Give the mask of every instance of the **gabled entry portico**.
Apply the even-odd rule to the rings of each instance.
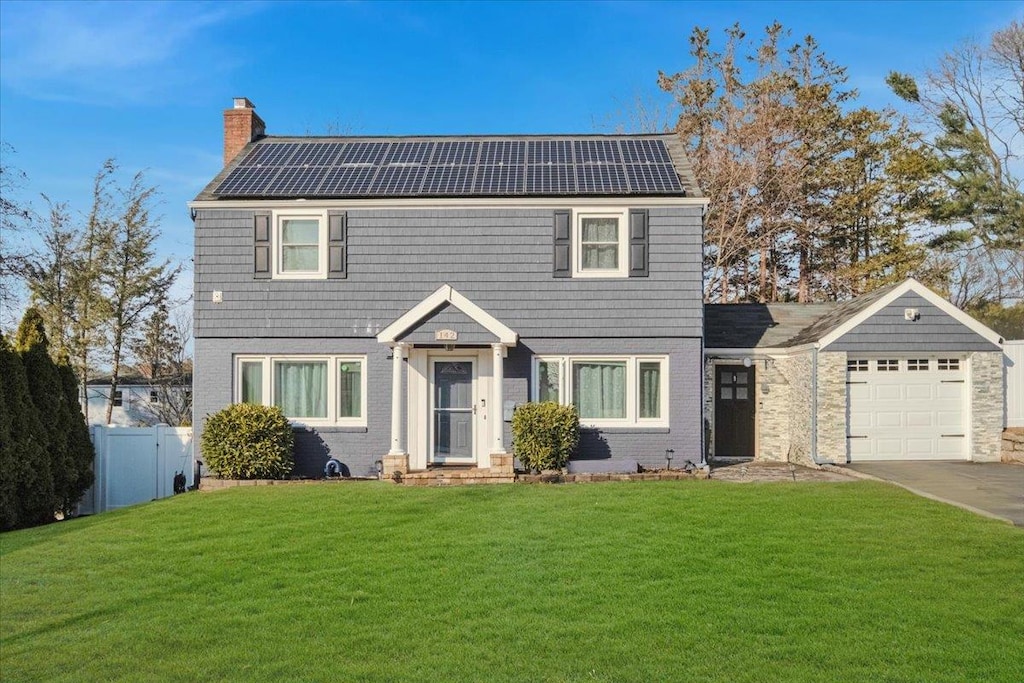
[[[504,359],[510,346],[516,346],[517,334],[450,286],[444,285],[377,334],[377,340],[393,348],[391,448],[384,460],[385,472],[423,470],[435,465],[460,464],[486,468],[511,466],[511,457],[506,452],[504,441]],[[403,421],[403,404],[407,408]],[[403,378],[403,365],[408,370]]]

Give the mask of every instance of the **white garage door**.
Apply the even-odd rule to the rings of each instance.
[[[849,358],[847,371],[848,415],[847,436],[848,454],[850,462],[876,460],[944,460],[967,459],[965,359],[956,357],[942,356],[911,358]]]

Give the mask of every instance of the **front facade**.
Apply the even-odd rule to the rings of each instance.
[[[378,460],[388,468],[418,470],[452,464],[497,468],[512,467],[511,416],[517,404],[542,399],[576,404],[584,429],[578,458],[617,467],[623,461],[662,466],[666,450],[673,449],[677,463],[703,460],[701,251],[703,200],[671,136],[523,136],[436,138],[269,138],[247,100],[225,113],[225,169],[192,204],[195,224],[195,429],[201,433],[204,417],[236,401],[279,405],[295,424],[297,474],[317,476],[329,458],[338,458],[353,475],[374,475]]]
[[[810,464],[895,460],[950,460],[999,461],[1003,414],[1002,338],[913,279],[841,304],[706,305],[706,411],[709,421],[709,453],[719,457],[745,457]]]

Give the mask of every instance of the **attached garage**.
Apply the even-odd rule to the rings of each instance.
[[[822,464],[882,460],[999,460],[1003,410],[1002,338],[912,278],[850,301],[834,304],[731,304],[705,306],[705,399],[710,457],[737,455],[734,437],[748,428],[753,435],[744,451],[757,459]],[[747,407],[723,398],[728,388],[721,377],[739,377],[745,367],[756,380],[750,387],[753,399]]]
[[[935,356],[918,355],[912,358],[847,356],[848,458],[850,462],[880,460],[961,460],[969,458],[967,425],[968,401],[964,359],[946,354]]]

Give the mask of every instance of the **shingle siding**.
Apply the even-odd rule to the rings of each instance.
[[[447,304],[423,320],[399,340],[416,344],[437,344],[436,333],[441,330],[451,330],[457,332],[458,338],[454,343],[460,346],[470,344],[476,345],[496,343],[500,340],[467,315],[449,304]]]
[[[256,280],[253,276],[253,211],[206,209],[198,211],[195,224],[195,328],[197,337],[315,337],[371,336],[446,282],[523,336],[595,337],[700,336],[702,323],[701,283],[701,207],[669,207],[650,209],[650,277],[621,279],[552,278],[552,209],[372,209],[348,211],[348,279],[311,281]],[[214,289],[224,293],[221,305],[210,302]]]
[[[828,346],[828,351],[845,351],[850,353],[925,352],[929,351],[938,352],[995,351],[999,348],[938,308],[916,293],[908,292],[897,299]],[[906,308],[918,309],[921,317],[915,321],[905,320],[904,313]]]

